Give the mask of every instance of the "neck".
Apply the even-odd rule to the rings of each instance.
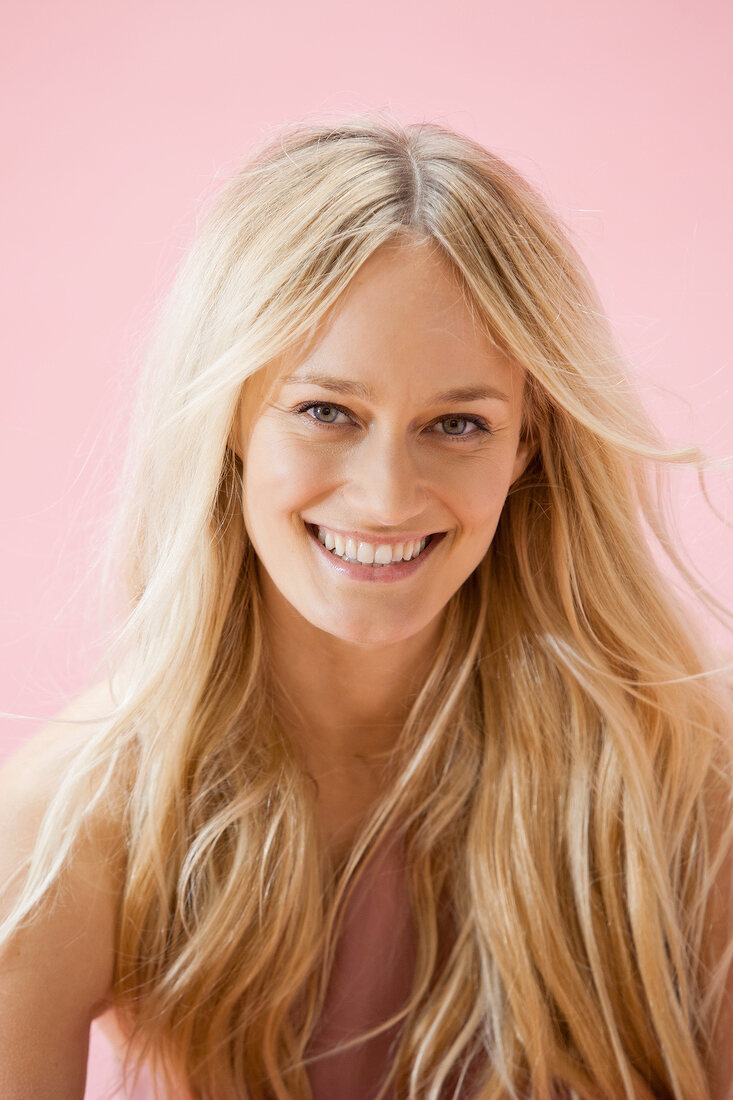
[[[346,767],[388,754],[394,745],[412,704],[428,672],[440,636],[440,621],[435,621],[418,635],[387,646],[366,646],[355,644],[319,630],[288,607],[265,600],[267,643],[281,720],[303,749],[308,759]]]

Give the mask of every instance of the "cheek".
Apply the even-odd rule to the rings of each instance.
[[[328,490],[335,480],[334,460],[320,448],[304,445],[303,440],[284,434],[258,432],[256,428],[251,437],[245,469],[245,497],[257,504],[255,510],[257,521],[266,516],[275,521],[285,513],[299,510]]]
[[[487,528],[493,529],[497,523],[509,489],[512,469],[509,463],[482,462],[472,466],[466,464],[452,477],[443,479],[441,494],[445,503],[450,507],[466,530],[484,534]]]

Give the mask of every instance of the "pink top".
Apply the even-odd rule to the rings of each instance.
[[[376,852],[356,885],[345,913],[322,1017],[306,1053],[320,1052],[379,1024],[401,1009],[409,998],[415,963],[414,929],[403,865],[398,846],[391,844]],[[390,1060],[389,1049],[399,1032],[398,1025],[365,1043],[311,1064],[308,1073],[315,1100],[367,1100],[375,1096]]]
[[[409,998],[415,963],[415,935],[400,845],[385,843],[373,856],[349,899],[337,944],[334,965],[322,1016],[307,1049],[307,1055],[320,1053],[381,1023],[402,1008]],[[314,1100],[373,1100],[390,1064],[390,1046],[399,1033],[400,1023],[388,1031],[342,1053],[323,1057],[307,1067]],[[113,1061],[104,1038],[93,1028],[90,1068],[85,1100],[107,1100],[125,1095],[119,1088],[119,1075],[111,1082]],[[153,1100],[152,1085],[143,1081],[131,1100]],[[473,1094],[469,1080],[460,1095],[465,1100]]]

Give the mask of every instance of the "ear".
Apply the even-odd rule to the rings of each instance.
[[[532,459],[537,452],[537,444],[528,439],[521,439],[518,445],[512,471],[511,484],[513,485],[522,475]]]

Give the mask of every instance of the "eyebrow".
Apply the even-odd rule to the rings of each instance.
[[[283,379],[283,384],[308,384],[320,386],[347,395],[356,396],[368,401],[374,401],[373,391],[361,383],[317,372],[312,372],[301,375],[290,375]],[[435,394],[427,401],[428,405],[492,399],[510,403],[509,396],[494,386],[482,385],[452,388]]]

